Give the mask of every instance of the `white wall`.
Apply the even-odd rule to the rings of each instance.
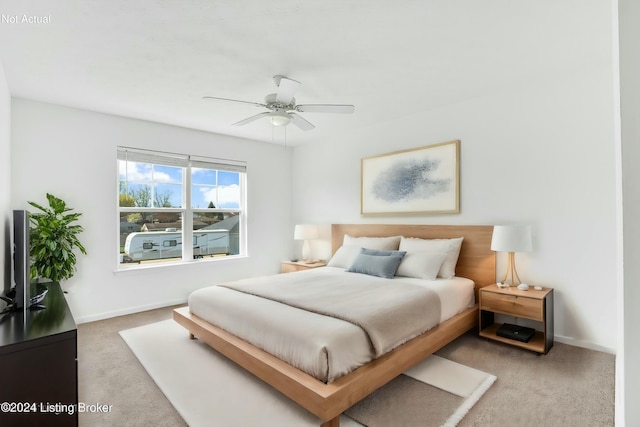
[[[623,397],[625,403],[622,414],[617,414],[618,425],[636,426],[640,424],[640,406],[633,403],[640,401],[640,338],[636,325],[640,324],[640,271],[640,221],[640,190],[638,186],[640,175],[638,164],[640,157],[640,86],[640,56],[639,51],[640,29],[637,25],[640,21],[640,4],[633,0],[620,0],[619,4],[620,46],[620,85],[622,138],[623,238],[624,294],[620,297],[622,317],[623,357],[618,359],[618,380],[623,383],[617,387],[617,393]]]
[[[79,257],[78,274],[62,285],[67,289],[71,308],[78,322],[87,321],[185,301],[190,291],[203,286],[247,276],[278,273],[281,259],[289,258],[293,249],[290,211],[291,151],[275,145],[260,143],[176,127],[100,114],[14,98],[12,108],[13,135],[11,156],[13,204],[17,207],[28,207],[27,200],[47,204],[45,194],[49,192],[65,200],[69,206],[82,213],[81,224],[86,230],[80,237],[89,255]],[[116,203],[117,193],[116,145],[248,161],[248,258],[172,266],[142,271],[114,273],[116,266],[115,256],[117,237]]]
[[[11,131],[11,98],[9,89],[6,80],[2,63],[0,61],[0,292],[10,289],[11,283],[11,267],[10,246],[11,242],[10,231],[10,226],[11,178],[10,145]],[[0,307],[4,307],[4,303],[0,302]]]
[[[293,219],[300,223],[327,223],[336,222],[460,224],[532,224],[535,250],[529,254],[516,254],[518,268],[522,280],[555,288],[555,332],[557,338],[592,347],[616,351],[616,257],[615,164],[612,68],[610,58],[597,67],[570,75],[560,75],[552,81],[540,81],[490,97],[470,100],[436,110],[417,113],[402,120],[386,123],[315,145],[298,146],[294,153]],[[392,217],[360,217],[360,158],[398,150],[429,145],[454,139],[461,139],[461,213],[453,215]],[[506,261],[503,253],[499,258],[499,276]],[[327,252],[313,254],[318,257],[328,256]]]

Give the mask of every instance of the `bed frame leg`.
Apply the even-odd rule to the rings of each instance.
[[[338,416],[321,424],[321,427],[339,427],[340,425],[340,417],[338,414]]]
[[[196,339],[195,335],[193,333],[189,333],[189,339],[194,340]]]

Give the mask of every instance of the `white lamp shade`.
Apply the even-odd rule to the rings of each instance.
[[[318,228],[314,225],[296,225],[294,232],[294,240],[303,240],[318,239],[319,235]]]
[[[491,245],[491,250],[503,252],[528,252],[532,250],[532,242],[530,226],[514,225],[502,226],[494,226]]]

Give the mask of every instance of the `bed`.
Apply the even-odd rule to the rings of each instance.
[[[193,302],[193,310],[202,316],[195,315],[189,307],[178,308],[174,313],[175,320],[187,329],[192,337],[199,338],[321,419],[324,427],[339,425],[339,417],[342,412],[429,355],[477,325],[477,305],[472,302],[478,288],[495,282],[495,254],[490,249],[492,226],[373,225],[369,224],[352,225],[336,224],[332,226],[332,248],[337,260],[346,236],[356,238],[365,236],[373,238],[401,236],[423,239],[439,239],[464,238],[455,269],[456,277],[466,278],[471,285],[471,302],[461,308],[453,309],[444,304],[438,308],[436,325],[419,325],[410,331],[407,339],[389,344],[384,338],[368,341],[366,336],[358,338],[358,333],[336,321],[327,339],[332,339],[335,333],[336,348],[346,347],[346,354],[332,357],[338,361],[355,360],[352,367],[338,363],[337,367],[320,365],[307,367],[291,360],[250,337],[245,340],[238,337],[246,333],[247,326],[240,326],[237,331],[224,322],[224,317],[243,317],[244,313],[224,313],[222,306],[228,305],[224,298],[236,299],[238,291],[244,299],[251,296],[265,282],[276,280],[286,287],[289,281],[294,285],[298,279],[310,277],[337,282],[342,280],[342,275],[361,276],[345,273],[343,268],[328,267],[315,273],[309,272],[290,273],[251,281],[240,281],[229,285],[238,289],[214,286],[217,300],[223,296],[222,305],[209,310],[214,313],[220,311],[219,317],[207,322],[208,312]],[[372,354],[364,354],[340,343],[363,341]],[[307,320],[301,320],[298,331],[293,330],[290,335],[299,339],[304,349],[304,340],[300,330],[305,330]],[[265,306],[254,310],[270,312],[275,301],[268,299],[259,298]],[[312,306],[308,321],[312,328],[319,315]],[[264,331],[257,330],[256,336],[267,334],[272,325],[266,323]],[[397,286],[406,280],[393,277],[393,285]],[[288,318],[286,314],[272,315],[273,319]],[[274,337],[266,336],[265,341],[275,341]],[[370,325],[370,318],[362,322]],[[370,343],[379,341],[379,347]],[[447,315],[442,313],[455,310]]]

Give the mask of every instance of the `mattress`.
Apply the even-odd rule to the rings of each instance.
[[[204,288],[193,292],[189,298],[189,307],[191,312],[206,321],[223,329],[268,352],[324,382],[330,382],[379,356],[367,331],[358,325],[346,320],[284,304],[275,300],[232,289],[226,286],[259,285],[279,280],[297,284],[300,290],[307,283],[321,281],[346,283],[350,282],[424,287],[439,300],[440,309],[435,320],[428,325],[427,329],[461,312],[474,304],[474,285],[471,280],[462,278],[427,280],[399,277],[388,279],[347,272],[342,268],[324,267],[292,273],[238,281]],[[411,339],[415,335],[403,337],[398,343]]]

